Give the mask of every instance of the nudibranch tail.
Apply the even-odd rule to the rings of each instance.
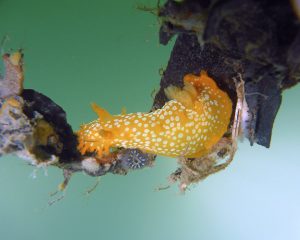
[[[137,113],[114,115],[109,114],[107,111],[94,104],[92,106],[94,110],[98,115],[99,119],[82,126],[78,134],[79,144],[78,148],[83,153],[96,151],[99,157],[109,153],[111,148],[124,148],[139,149],[143,152],[173,157],[198,157],[208,153],[212,148],[221,138],[227,130],[230,120],[232,109],[232,104],[230,99],[226,93],[220,89],[214,81],[205,71],[201,71],[200,76],[189,74],[184,77],[184,88],[179,88],[174,86],[170,86],[165,89],[166,96],[170,99],[161,109],[148,113]]]

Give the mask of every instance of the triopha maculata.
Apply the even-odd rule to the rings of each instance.
[[[170,86],[165,89],[166,96],[170,99],[162,108],[149,113],[136,113],[116,115],[112,116],[107,111],[93,104],[93,108],[100,118],[84,126],[78,131],[79,147],[81,153],[96,151],[99,157],[109,153],[112,147],[137,148],[144,152],[173,157],[199,157],[209,152],[214,144],[216,144],[227,130],[230,120],[232,109],[232,103],[228,95],[217,86],[213,79],[209,77],[205,71],[201,71],[200,76],[189,74],[184,77],[184,86],[182,89],[174,86]]]

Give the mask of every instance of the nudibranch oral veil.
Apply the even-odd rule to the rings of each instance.
[[[189,158],[200,157],[208,153],[211,149],[222,137],[228,128],[232,111],[232,102],[228,95],[218,87],[213,79],[209,77],[205,71],[201,71],[200,76],[189,74],[184,77],[184,88],[179,88],[174,86],[170,86],[165,89],[165,94],[170,100],[161,108],[149,113],[135,113],[115,115],[111,115],[105,110],[94,104],[93,108],[100,118],[82,126],[78,133],[79,146],[78,147],[81,153],[96,151],[99,157],[108,154],[112,148],[137,148],[144,152],[171,157],[187,157]]]

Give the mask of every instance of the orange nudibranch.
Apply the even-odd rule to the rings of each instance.
[[[82,154],[95,151],[99,157],[109,153],[112,147],[120,148],[137,148],[145,152],[160,155],[172,157],[200,157],[208,153],[211,149],[222,137],[228,128],[232,111],[232,104],[231,100],[225,92],[218,88],[213,79],[209,77],[205,71],[201,71],[200,76],[189,74],[184,77],[184,86],[182,89],[174,86],[170,86],[165,89],[165,94],[170,99],[162,108],[149,113],[132,113],[128,114],[112,115],[100,107],[93,105],[93,108],[100,118],[82,126],[78,133],[79,146],[78,147]]]

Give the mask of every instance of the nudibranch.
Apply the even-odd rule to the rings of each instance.
[[[213,79],[209,77],[206,71],[201,71],[199,75],[187,74],[183,80],[184,84],[183,88],[172,86],[165,88],[165,93],[169,100],[162,108],[148,113],[136,113],[112,115],[95,104],[91,105],[100,118],[87,124],[81,126],[77,134],[79,142],[78,148],[82,154],[96,151],[98,157],[102,157],[110,153],[113,148],[129,148],[138,149],[146,153],[172,157],[184,157],[191,158],[200,157],[208,153],[212,148],[222,137],[227,130],[229,125],[232,111],[232,102],[228,95],[218,87]]]

